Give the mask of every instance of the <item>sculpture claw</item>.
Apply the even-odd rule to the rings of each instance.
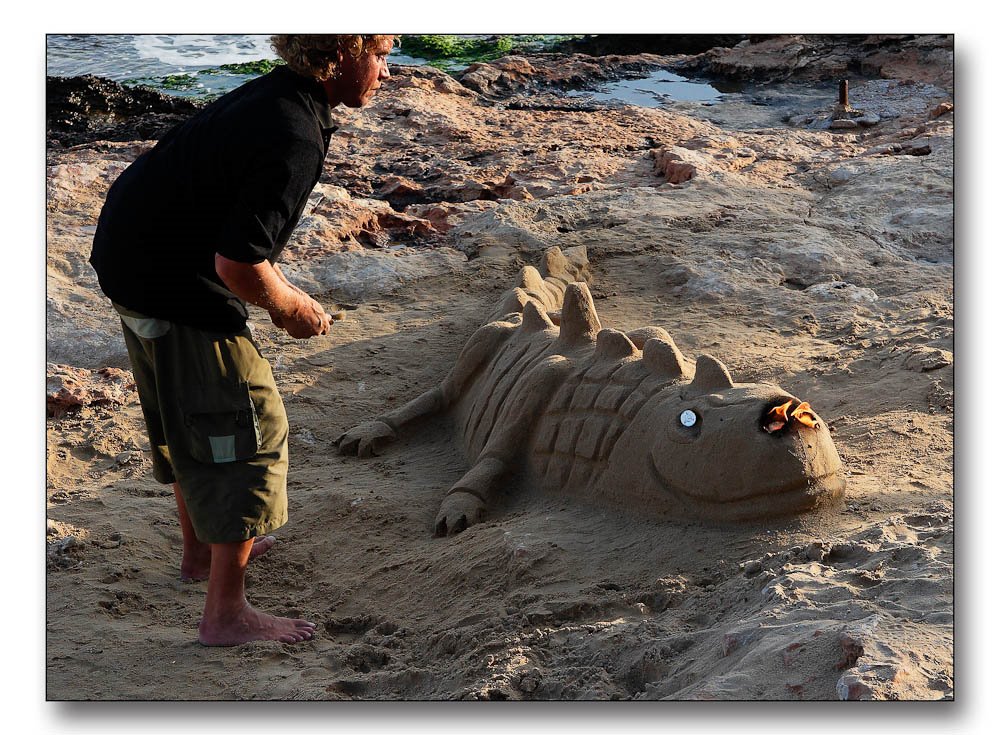
[[[485,511],[485,505],[479,497],[467,492],[457,491],[447,496],[442,503],[435,524],[435,536],[453,535],[459,533],[468,527],[482,521]]]
[[[341,455],[355,455],[362,458],[374,456],[387,443],[396,437],[395,431],[385,423],[377,420],[362,423],[343,434],[333,442],[338,448]]]

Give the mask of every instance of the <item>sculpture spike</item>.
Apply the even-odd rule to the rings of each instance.
[[[646,342],[652,339],[659,339],[669,344],[674,345],[672,338],[666,329],[654,326],[647,326],[626,333],[629,338],[640,350],[643,349]]]
[[[589,289],[585,283],[571,283],[566,288],[561,316],[559,341],[573,344],[594,341],[601,329],[600,321],[596,312]]]
[[[526,266],[521,269],[519,287],[528,292],[532,292],[540,293],[544,291],[544,280],[538,270],[532,266]]]
[[[530,300],[525,304],[523,312],[523,320],[520,328],[525,331],[532,332],[537,332],[556,327],[546,314],[539,306],[536,301]]]
[[[539,270],[540,274],[544,277],[552,277],[567,284],[571,283],[575,280],[570,269],[570,263],[558,247],[554,246],[545,251]]]
[[[488,321],[495,321],[513,313],[521,313],[527,303],[531,301],[531,297],[522,288],[517,287],[507,292],[499,303]]]
[[[727,368],[717,359],[709,355],[700,355],[697,360],[695,374],[690,386],[695,394],[701,394],[724,390],[734,387],[732,378]]]
[[[589,260],[587,254],[587,250],[585,244],[564,249],[563,253],[575,275],[573,281],[580,281],[589,282],[591,278],[589,270]]]
[[[617,361],[629,357],[635,357],[641,354],[634,344],[625,333],[614,329],[602,329],[597,336],[595,355],[598,359],[609,359]]]
[[[670,379],[685,377],[688,372],[686,362],[681,352],[667,335],[667,340],[656,337],[650,338],[644,343],[643,352],[643,363],[647,365],[650,372]]]

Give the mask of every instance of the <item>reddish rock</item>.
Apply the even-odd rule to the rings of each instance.
[[[375,199],[353,198],[343,189],[322,184],[314,195],[316,201],[302,218],[285,251],[284,260],[290,262],[320,259],[333,252],[357,251],[367,247],[383,248],[393,244],[406,244],[416,240],[428,240],[439,235],[432,222],[412,214],[398,212],[386,201]],[[398,178],[388,186],[403,191],[408,185],[404,179]]]
[[[404,197],[416,194],[422,194],[424,190],[422,186],[408,179],[398,176],[394,176],[386,179],[379,191],[379,195],[391,201],[395,197]]]
[[[837,694],[839,699],[847,701],[857,701],[862,700],[869,701],[875,699],[875,691],[870,684],[862,679],[859,675],[852,673],[848,673],[841,677],[836,686]]]
[[[480,200],[475,200],[468,202],[445,202],[430,204],[412,205],[406,208],[405,212],[428,222],[435,231],[440,234],[445,234],[461,223],[469,216],[496,207],[496,201]]]
[[[134,399],[136,387],[131,373],[120,369],[107,367],[91,370],[58,364],[49,364],[47,372],[46,397],[47,416],[58,417],[72,410],[91,405],[122,405]]]
[[[786,667],[791,665],[798,656],[794,653],[803,646],[801,643],[795,642],[786,646],[782,654],[783,663]]]
[[[562,55],[552,54],[512,55],[487,63],[474,63],[461,73],[459,80],[462,84],[487,98],[500,99],[530,90],[535,91],[556,88],[577,88],[591,86],[599,82],[622,78],[643,76],[651,70],[666,67],[673,61],[669,57],[655,54],[643,53],[628,55],[613,55],[597,58],[583,54]]]
[[[692,164],[681,160],[680,156],[664,148],[653,149],[651,154],[654,161],[654,169],[657,175],[662,176],[671,184],[680,184],[690,180],[696,175],[696,167]]]
[[[841,633],[839,641],[842,651],[842,655],[836,666],[837,669],[842,670],[851,668],[856,665],[857,661],[864,653],[863,641],[857,636],[846,631]]]
[[[398,238],[411,239],[431,237],[437,233],[433,225],[429,220],[402,213],[393,211],[379,214],[378,223],[381,228],[392,233]]]
[[[524,57],[514,56],[509,56],[490,63],[473,63],[462,73],[460,80],[463,85],[481,94],[492,94],[512,91],[524,88],[535,73],[535,69]]]
[[[954,110],[954,103],[947,101],[939,104],[931,111],[930,116],[932,118],[937,118]]]
[[[476,97],[475,93],[458,82],[444,71],[428,66],[401,66],[393,65],[391,70],[393,77],[397,79],[396,84],[401,87],[411,87],[429,91],[471,97]],[[409,110],[399,110],[396,116],[405,116],[409,115]]]
[[[802,699],[805,692],[805,684],[786,684],[785,686],[789,693],[799,699]]]

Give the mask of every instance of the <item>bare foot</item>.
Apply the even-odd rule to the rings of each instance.
[[[268,552],[276,543],[276,537],[269,535],[254,538],[254,542],[249,555],[249,560],[252,560]]]
[[[181,563],[181,580],[185,582],[197,582],[207,580],[209,576],[211,561],[211,547],[207,544],[203,544],[200,549],[184,554]],[[250,561],[268,552],[276,544],[276,538],[271,535],[267,535],[254,538],[254,542],[249,555]]]
[[[234,616],[221,620],[209,621],[203,618],[199,626],[199,643],[208,646],[232,646],[259,640],[275,640],[286,643],[295,643],[310,640],[314,637],[316,625],[306,620],[279,617],[263,613],[245,603],[243,608]]]

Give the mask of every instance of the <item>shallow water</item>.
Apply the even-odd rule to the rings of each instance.
[[[836,85],[832,84],[827,88],[807,84],[782,82],[766,84],[711,82],[688,79],[666,70],[658,70],[644,78],[606,82],[590,90],[572,90],[562,93],[567,96],[609,106],[628,105],[665,109],[703,119],[723,128],[744,130],[781,126],[791,116],[805,114],[831,105],[836,101],[838,92]]]
[[[657,70],[645,78],[622,80],[604,84],[592,91],[570,91],[567,96],[586,97],[598,102],[617,101],[644,107],[656,107],[675,101],[682,101],[711,103],[721,100],[723,92],[711,84],[693,81],[666,70]]]
[[[244,63],[278,58],[270,46],[269,35],[221,34],[182,35],[158,34],[77,34],[69,35],[49,34],[47,38],[47,76],[76,76],[90,74],[107,78],[120,83],[143,84],[173,95],[192,97],[213,96],[230,91],[255,75],[219,71],[220,65]],[[423,60],[410,58],[394,48],[390,62],[400,64],[420,64]],[[172,78],[172,83],[164,83],[164,78]],[[177,79],[178,75],[189,79]]]
[[[225,64],[277,58],[269,46],[268,36],[236,35],[116,35],[112,34],[66,35],[47,35],[47,74],[55,76],[72,76],[91,74],[122,82],[135,79],[159,77],[175,74],[190,74]]]

